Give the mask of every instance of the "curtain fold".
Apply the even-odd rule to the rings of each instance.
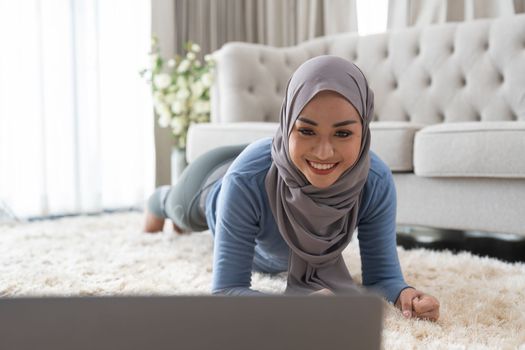
[[[525,11],[525,0],[389,0],[388,19],[387,27],[390,29],[412,26],[424,26],[437,23],[452,22],[470,20],[481,18],[491,18],[522,13]]]
[[[183,44],[189,40],[199,43],[202,49],[201,55],[217,50],[225,43],[229,41],[239,41],[264,44],[278,47],[289,46],[320,36],[352,31],[357,31],[356,0],[350,0],[235,0],[173,0],[175,5],[175,43],[176,53],[183,54]]]
[[[153,122],[149,87],[139,76],[139,71],[148,65],[147,53],[150,46],[150,3],[144,0],[131,3],[121,0],[107,2],[99,0],[14,1],[0,0],[0,41],[5,49],[0,58],[0,210],[22,218],[98,212],[107,209],[140,207],[153,188],[155,175],[154,158]]]

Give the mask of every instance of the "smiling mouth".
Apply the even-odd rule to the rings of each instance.
[[[339,163],[340,162],[334,163],[318,163],[307,160],[307,162],[310,168],[314,173],[319,174],[327,174],[332,172],[336,167]]]

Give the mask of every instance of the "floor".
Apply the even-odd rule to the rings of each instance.
[[[465,231],[434,229],[423,227],[402,227],[398,227],[397,238],[397,243],[405,249],[424,248],[436,250],[449,250],[453,252],[457,252],[466,251],[479,256],[486,256],[491,257],[508,262],[525,262],[525,237],[516,235],[497,233],[491,233],[475,231]]]

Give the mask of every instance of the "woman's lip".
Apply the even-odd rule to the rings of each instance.
[[[307,160],[308,165],[311,170],[315,173],[321,175],[325,175],[330,173],[338,166],[339,162],[333,163],[321,163],[315,162],[313,163],[324,164],[335,164],[334,166],[328,169],[324,170],[319,169],[312,167],[309,160]]]

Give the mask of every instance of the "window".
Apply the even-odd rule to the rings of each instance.
[[[151,31],[150,1],[96,0],[0,0],[0,42],[2,53],[0,57],[0,208],[7,207],[18,217],[28,217],[93,212],[109,209],[139,206],[154,188],[155,165],[154,160],[153,119],[149,86],[140,78],[138,72],[147,65]]]

